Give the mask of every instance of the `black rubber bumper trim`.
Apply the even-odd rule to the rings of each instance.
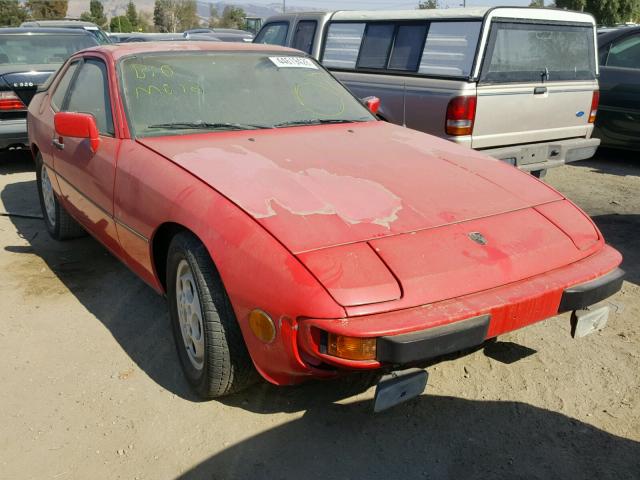
[[[490,314],[484,315],[438,327],[407,334],[379,337],[377,341],[377,360],[384,363],[403,364],[425,360],[479,345],[484,342],[489,326]]]
[[[597,303],[607,298],[620,290],[624,279],[625,273],[622,269],[618,268],[611,272],[594,280],[565,289],[562,296],[558,312],[561,313],[574,310],[580,310]]]

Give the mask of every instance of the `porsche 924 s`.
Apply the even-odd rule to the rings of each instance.
[[[376,120],[374,98],[363,105],[314,60],[298,51],[274,46],[184,42],[95,47],[72,56],[45,90],[35,96],[29,107],[29,136],[37,168],[37,183],[47,230],[58,241],[88,232],[167,300],[178,354],[186,376],[199,395],[215,398],[244,388],[255,370],[275,385],[295,384],[311,377],[331,377],[355,370],[397,371],[444,354],[480,345],[489,339],[567,311],[580,310],[575,323],[580,332],[595,328],[607,313],[583,310],[616,292],[622,283],[621,255],[607,244],[589,217],[554,189],[525,173],[482,154],[429,135]]]

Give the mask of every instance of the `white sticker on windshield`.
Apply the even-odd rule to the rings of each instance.
[[[273,64],[280,68],[304,68],[317,69],[318,67],[309,59],[304,57],[292,56],[281,56],[277,57],[269,57]]]

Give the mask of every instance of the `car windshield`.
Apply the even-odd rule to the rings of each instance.
[[[96,41],[91,35],[63,34],[18,33],[20,34],[0,34],[0,64],[23,64],[27,65],[44,64],[61,64],[71,55],[77,51],[98,45]]]
[[[151,136],[177,134],[199,130],[243,130],[262,128],[282,128],[290,126],[366,121],[375,120],[371,113],[339,83],[313,61],[306,57],[259,53],[183,52],[139,55],[124,59],[119,66],[124,97],[131,126],[137,136]]]

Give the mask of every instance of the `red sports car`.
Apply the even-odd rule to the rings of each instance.
[[[48,232],[59,241],[88,231],[156,291],[167,296],[178,353],[188,380],[203,397],[217,397],[245,387],[255,368],[267,380],[277,385],[295,384],[309,377],[329,377],[356,370],[390,371],[481,344],[488,339],[574,309],[574,330],[584,333],[601,325],[607,311],[582,311],[619,290],[622,282],[621,255],[607,244],[589,217],[554,189],[513,167],[447,141],[380,121],[312,59],[297,51],[272,46],[185,42],[95,47],[72,56],[46,88],[30,103],[28,122],[42,208]]]

